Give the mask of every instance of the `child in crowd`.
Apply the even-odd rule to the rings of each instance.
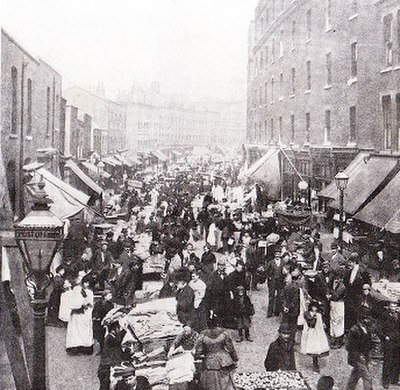
[[[111,290],[104,290],[102,295],[102,299],[98,301],[94,304],[93,312],[92,317],[93,315],[93,331],[94,339],[99,342],[100,349],[97,355],[100,355],[103,349],[105,330],[104,326],[102,325],[102,321],[109,311],[113,309],[114,305],[112,302],[112,294]]]
[[[334,379],[330,376],[322,376],[318,381],[316,390],[333,390],[334,388]]]
[[[65,325],[69,322],[71,310],[70,306],[71,302],[72,294],[72,285],[69,279],[65,279],[63,285],[63,291],[61,294],[60,299],[60,303],[58,316],[59,320],[63,322]]]
[[[244,286],[238,286],[235,293],[234,298],[233,307],[235,312],[235,316],[237,320],[237,326],[239,338],[238,337],[237,342],[243,342],[243,332],[247,341],[251,342],[253,341],[250,337],[250,332],[251,318],[254,314],[254,307],[246,293],[246,290]]]
[[[325,355],[329,353],[329,345],[327,336],[323,327],[322,314],[318,311],[319,309],[317,302],[310,302],[307,310],[304,314],[305,319],[301,341],[301,345],[300,349],[303,354],[311,355],[313,358],[313,367],[315,372],[319,372],[320,370],[318,359],[321,355]]]

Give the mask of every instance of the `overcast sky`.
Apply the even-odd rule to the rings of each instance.
[[[47,61],[62,74],[64,88],[77,84],[87,88],[102,82],[112,97],[121,89],[128,89],[134,80],[147,84],[154,80],[159,81],[164,92],[183,95],[191,100],[204,99],[242,100],[246,98],[247,38],[248,27],[258,0],[35,0],[1,0],[2,26],[29,51]]]

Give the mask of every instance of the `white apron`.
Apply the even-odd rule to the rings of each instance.
[[[87,297],[83,297],[81,292],[82,288],[81,286],[76,286],[72,291],[73,295],[72,296],[70,308],[73,309],[79,309],[82,305],[91,304],[91,307],[88,308],[81,314],[71,312],[70,319],[68,323],[66,339],[66,348],[83,347],[90,347],[94,344],[93,337],[92,319],[93,303],[93,291],[86,289]]]
[[[73,290],[67,290],[63,292],[62,293],[60,297],[60,304],[58,317],[61,321],[65,322],[69,322],[71,310],[70,305],[71,307],[71,301],[73,293]]]
[[[322,317],[320,313],[317,313],[316,319],[316,324],[314,328],[309,328],[306,321],[304,321],[304,326],[302,334],[300,350],[302,354],[320,355],[329,351],[329,343],[325,331],[323,327]]]
[[[344,327],[345,309],[343,301],[331,301],[330,308],[330,335],[336,338],[340,337],[344,335]]]

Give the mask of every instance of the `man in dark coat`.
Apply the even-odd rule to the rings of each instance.
[[[114,259],[109,250],[107,242],[102,242],[101,250],[95,254],[94,259],[94,271],[96,275],[96,282],[98,283],[101,290],[104,290],[105,286],[105,282],[108,278],[111,265],[114,261]]]
[[[322,317],[328,333],[329,333],[330,321],[330,287],[333,282],[333,276],[328,262],[324,262],[322,265],[322,272],[316,275],[314,283],[310,287],[309,292],[313,299],[314,299],[322,304]]]
[[[354,252],[350,256],[348,260],[348,265],[349,269],[344,278],[344,283],[346,287],[345,308],[345,327],[348,331],[356,323],[357,319],[357,315],[359,308],[360,302],[362,298],[363,292],[363,285],[366,283],[371,283],[371,280],[367,272],[363,271],[360,266],[359,261],[359,257],[358,253]]]
[[[207,286],[204,298],[203,300],[205,304],[208,311],[212,311],[221,319],[227,323],[230,319],[231,299],[227,277],[225,271],[226,265],[224,259],[220,258],[217,264],[217,270],[212,274],[208,280]]]
[[[249,246],[246,251],[246,256],[247,262],[246,262],[248,270],[251,275],[251,290],[256,290],[258,289],[257,284],[258,284],[257,279],[257,271],[258,267],[260,264],[259,257],[257,251],[257,241],[256,239],[252,239]]]
[[[102,295],[102,299],[95,302],[93,309],[92,317],[93,321],[93,333],[94,339],[99,342],[100,350],[98,354],[100,355],[103,349],[105,333],[105,329],[103,325],[102,326],[102,321],[109,311],[113,309],[114,306],[112,302],[112,294],[111,290],[104,290]]]
[[[291,328],[287,323],[282,323],[279,328],[279,335],[278,339],[271,343],[269,347],[268,352],[264,364],[266,371],[291,370],[296,370],[294,351],[293,344],[290,340],[291,336]]]
[[[360,377],[362,379],[364,388],[366,390],[372,390],[372,379],[369,366],[370,358],[370,353],[372,349],[372,342],[370,328],[371,321],[369,316],[367,314],[361,313],[358,321],[350,330],[348,334],[347,350],[348,352],[348,364],[353,367],[350,377],[347,384],[347,390],[355,390]]]
[[[177,290],[176,294],[177,306],[176,311],[178,319],[183,325],[187,325],[191,326],[195,322],[196,314],[194,305],[195,295],[193,290],[188,284],[188,280],[186,277],[182,277],[180,281],[178,276],[177,285]]]
[[[121,344],[126,333],[126,330],[121,330],[120,326],[118,322],[112,322],[108,327],[108,334],[105,338],[104,343],[104,347],[102,351],[99,368],[98,369],[98,377],[100,381],[100,390],[110,390],[110,371],[111,367],[121,364],[127,358],[122,350]]]
[[[132,305],[134,301],[135,295],[135,291],[139,289],[138,286],[138,276],[140,272],[140,265],[136,258],[137,257],[132,257],[131,262],[127,262],[122,265],[122,270],[120,274],[116,278],[114,285],[113,296],[116,303],[121,305],[128,306]]]
[[[249,288],[249,284],[246,277],[246,273],[244,263],[240,261],[238,261],[236,265],[235,271],[234,271],[227,276],[227,283],[229,287],[229,291],[232,293],[235,293],[238,286],[243,286],[247,291]]]
[[[268,262],[266,267],[266,271],[268,282],[268,292],[269,296],[268,307],[268,311],[267,316],[270,317],[275,316],[279,316],[282,308],[282,296],[284,285],[284,276],[282,272],[283,265],[282,254],[280,250],[277,250],[273,259]]]
[[[214,253],[211,252],[209,245],[205,245],[204,248],[204,252],[202,255],[201,259],[201,263],[205,272],[211,274],[214,270],[214,266],[216,262],[216,258],[214,254]]]
[[[284,289],[283,294],[283,315],[282,320],[290,326],[292,332],[291,336],[291,340],[294,344],[297,328],[297,320],[300,313],[300,288],[298,282],[299,271],[296,267],[292,272],[292,282],[287,285]]]
[[[397,384],[399,380],[400,370],[400,313],[397,304],[394,302],[390,302],[387,308],[383,313],[379,320],[378,332],[382,341],[383,351],[384,356],[383,359],[382,384],[385,389],[389,388],[389,384]]]

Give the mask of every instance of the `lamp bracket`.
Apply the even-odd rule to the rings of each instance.
[[[26,285],[28,288],[29,294],[32,300],[45,299],[46,293],[46,288],[50,285],[51,281],[51,276],[44,271],[32,271],[26,276],[25,281]]]

